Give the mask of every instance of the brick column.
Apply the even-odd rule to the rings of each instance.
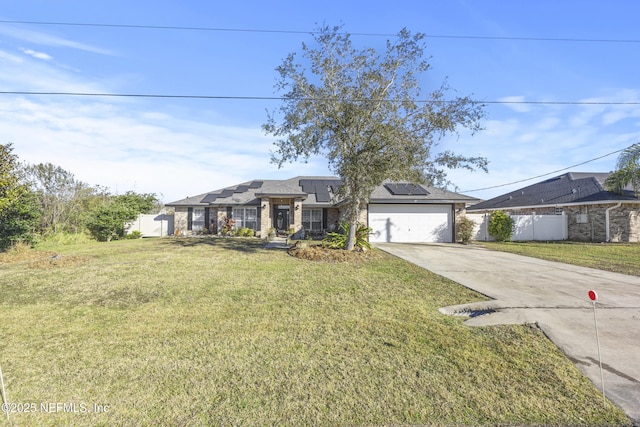
[[[269,198],[261,198],[260,203],[259,209],[261,209],[261,222],[260,229],[261,227],[260,236],[263,239],[268,237],[268,233],[270,228],[272,228],[271,207]]]
[[[292,208],[293,216],[293,220],[291,225],[294,229],[295,234],[299,233],[302,229],[302,198],[295,198]]]
[[[225,224],[224,218],[225,218],[227,214],[226,207],[219,207],[217,213],[217,229],[220,234]]]

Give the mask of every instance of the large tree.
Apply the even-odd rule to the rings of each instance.
[[[42,212],[40,229],[43,235],[61,232],[78,232],[84,228],[84,211],[89,199],[99,194],[99,189],[93,189],[87,184],[76,179],[72,173],[50,163],[30,165],[25,168],[27,176],[33,189],[38,196]]]
[[[346,249],[353,249],[360,210],[368,202],[371,192],[387,179],[440,186],[447,185],[446,168],[482,169],[486,171],[487,160],[480,157],[466,157],[447,150],[438,152],[434,149],[443,137],[464,128],[474,132],[480,129],[480,121],[483,116],[483,106],[466,97],[449,97],[450,89],[445,81],[423,98],[420,82],[429,65],[425,58],[424,35],[403,30],[392,40],[388,40],[383,54],[371,48],[355,48],[349,34],[341,32],[341,27],[324,27],[314,34],[316,48],[303,44],[301,62],[295,53],[291,53],[277,69],[280,78],[275,88],[284,93],[282,105],[277,112],[271,113],[262,129],[278,138],[272,161],[280,166],[287,162],[319,155],[327,157],[330,170],[341,178],[343,183],[339,195],[345,203],[349,232]]]
[[[609,176],[605,182],[605,186],[610,190],[619,194],[623,194],[626,187],[630,185],[633,190],[637,198],[640,193],[640,143],[635,143],[622,151],[617,160],[617,169]]]
[[[22,180],[17,156],[13,154],[12,144],[0,145],[0,250],[5,249],[14,243],[20,241],[32,242],[34,235],[33,231],[38,219],[38,208],[36,196]]]

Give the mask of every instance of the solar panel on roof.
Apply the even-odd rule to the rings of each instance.
[[[219,195],[217,194],[207,194],[201,201],[201,203],[210,203],[216,200]]]
[[[249,188],[254,189],[261,188],[262,184],[263,186],[263,181],[254,181],[249,184]]]
[[[341,181],[333,179],[300,179],[299,184],[305,193],[310,194],[315,194],[317,202],[324,203],[332,201],[330,191],[336,191],[339,185],[341,185]]]
[[[228,197],[234,194],[234,190],[229,189],[225,189],[220,193],[218,197],[223,198]]]
[[[406,183],[395,183],[393,184],[385,184],[385,188],[393,195],[425,195],[430,194],[422,187],[414,184]]]
[[[316,201],[319,202],[330,202],[331,199],[330,196],[329,192],[325,190],[324,192],[320,191],[319,190],[316,194]]]
[[[250,187],[249,185],[239,185],[234,191],[234,193],[243,193],[247,191]]]
[[[309,180],[304,179],[306,180],[301,180],[299,181],[299,185],[301,186],[303,191],[310,194],[311,193],[312,193],[310,186],[312,185],[311,182],[313,181]]]

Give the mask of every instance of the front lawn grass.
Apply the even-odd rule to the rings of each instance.
[[[549,260],[631,275],[640,276],[640,244],[608,243],[551,242],[478,242],[489,249],[502,251]]]
[[[4,254],[0,259],[0,361],[10,402],[39,405],[36,412],[10,414],[15,425],[189,425],[314,425],[626,425],[629,420],[613,405],[604,406],[597,390],[538,329],[525,326],[469,328],[460,319],[439,314],[438,307],[481,300],[481,296],[446,279],[385,254],[370,261],[351,263],[306,261],[289,256],[285,251],[265,250],[257,239],[149,239],[50,247],[30,255]]]

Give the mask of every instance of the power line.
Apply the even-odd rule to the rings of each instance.
[[[298,34],[318,34],[318,31],[287,30],[253,29],[210,27],[180,26],[147,25],[131,24],[91,23],[69,22],[37,21],[8,20],[0,20],[1,23],[28,25],[66,26],[87,27],[122,28],[154,30],[193,31],[224,32],[253,33]],[[586,38],[532,37],[486,36],[466,35],[423,34],[427,38],[452,39],[485,40],[537,41],[554,42],[602,43],[640,43],[640,39],[610,39]],[[364,33],[355,32],[351,33],[342,33],[354,36],[389,37],[396,37],[398,34],[384,33]]]
[[[156,98],[177,99],[200,99],[223,100],[284,100],[289,98],[279,96],[240,96],[206,95],[164,94],[111,93],[67,92],[47,92],[25,91],[0,91],[0,95],[52,96],[104,97]],[[487,104],[508,105],[512,104],[545,105],[606,105],[631,106],[640,105],[640,101],[509,101],[491,100],[487,101],[477,100],[471,100],[471,102],[479,104]],[[402,102],[401,100],[364,98],[362,99],[349,99],[349,101],[358,102]],[[455,100],[428,100],[415,100],[415,102],[422,103],[444,104],[458,102]],[[328,101],[334,99],[326,98],[300,98],[313,101]]]
[[[503,187],[512,185],[536,179],[540,178],[560,172],[598,160],[612,155],[620,152],[624,150],[629,147],[627,147],[620,149],[604,155],[567,167],[550,172],[540,175],[529,178],[498,185],[478,189],[470,190],[462,190],[461,193],[467,193],[481,191]]]
[[[4,94],[23,95],[65,96],[96,97],[120,97],[143,98],[162,98],[185,99],[210,99],[233,100],[282,100],[286,98],[282,97],[250,96],[230,96],[208,95],[154,94],[117,93],[96,93],[74,92],[43,92],[21,91],[0,91],[0,95]]]

